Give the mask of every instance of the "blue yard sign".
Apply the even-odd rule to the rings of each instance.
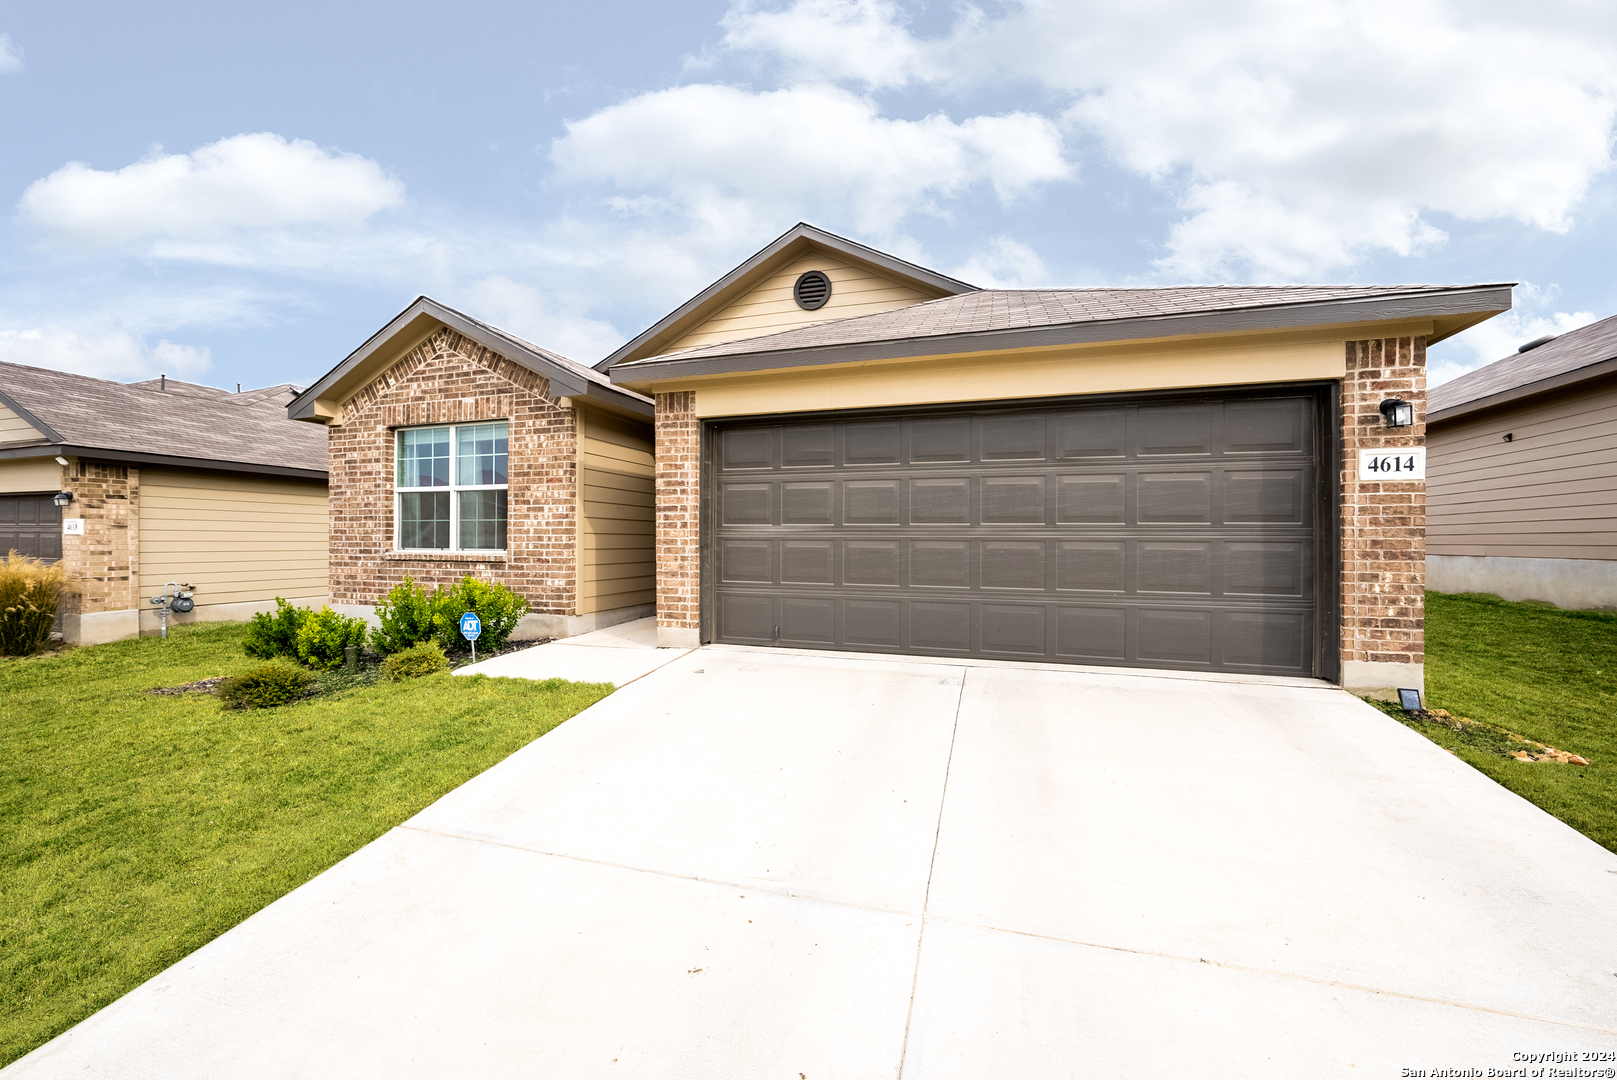
[[[479,616],[474,612],[467,612],[462,615],[460,622],[460,632],[471,644],[473,662],[475,662],[476,654],[475,643],[481,632],[481,625]]]

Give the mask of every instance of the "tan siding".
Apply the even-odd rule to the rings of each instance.
[[[859,316],[910,306],[939,296],[828,255],[816,254],[794,261],[668,347],[669,352],[784,331],[831,320]],[[832,295],[824,307],[808,312],[797,305],[792,294],[797,277],[810,270],[823,270],[832,282]]]
[[[169,580],[197,585],[197,606],[268,601],[275,597],[324,597],[328,592],[328,521],[326,485],[267,478],[214,476],[144,469],[141,475],[139,589],[141,597],[156,595]]]
[[[651,426],[581,409],[580,470],[580,614],[655,602],[654,510]]]
[[[62,468],[52,459],[31,460],[0,461],[0,492],[48,492],[61,490],[63,483]]]
[[[0,403],[0,444],[15,442],[33,441],[45,438],[43,434],[4,405]]]
[[[1429,432],[1427,544],[1430,554],[1540,558],[1617,559],[1617,381],[1608,381],[1556,396],[1432,427]]]

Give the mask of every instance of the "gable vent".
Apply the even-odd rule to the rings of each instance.
[[[806,310],[817,310],[827,303],[831,294],[831,283],[826,274],[820,271],[815,270],[803,273],[797,280],[794,286],[794,299],[799,306]]]

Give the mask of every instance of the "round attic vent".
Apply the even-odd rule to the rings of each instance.
[[[831,283],[826,274],[817,270],[804,272],[796,281],[793,292],[796,303],[805,310],[817,310],[827,303],[831,294]]]

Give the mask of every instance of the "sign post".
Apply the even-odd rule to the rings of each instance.
[[[465,612],[462,616],[460,622],[460,632],[471,643],[472,663],[476,663],[475,643],[481,632],[481,626],[479,616],[474,612]]]

